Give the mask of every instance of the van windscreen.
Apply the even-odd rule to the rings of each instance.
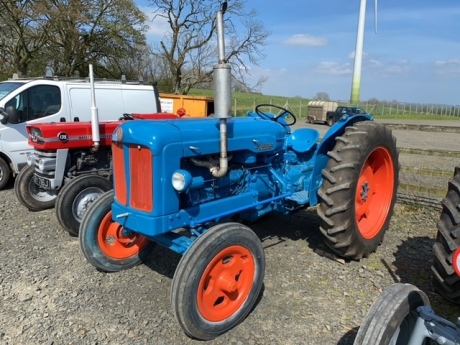
[[[1,100],[10,93],[18,88],[24,84],[25,83],[17,82],[0,82],[0,100]]]

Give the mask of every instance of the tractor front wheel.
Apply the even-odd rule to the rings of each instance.
[[[112,216],[111,205],[114,198],[113,191],[108,191],[95,201],[92,207],[84,214],[80,228],[79,238],[80,246],[84,255],[87,260],[100,271],[109,272],[115,272],[131,268],[141,263],[148,255],[155,244],[143,236],[135,233],[126,234],[122,225],[112,220]]]
[[[437,225],[438,231],[436,241],[433,246],[433,251],[434,257],[432,267],[434,277],[433,284],[437,291],[446,298],[455,303],[460,305],[460,277],[455,270],[455,263],[458,267],[458,249],[460,245],[460,167],[456,167],[453,178],[448,182],[448,190],[446,196],[442,202],[442,211]],[[457,254],[453,254],[457,251]]]
[[[416,309],[421,306],[430,306],[428,296],[411,284],[406,284],[396,283],[391,286],[382,292],[373,304],[364,319],[355,338],[354,345],[389,345],[408,344],[415,327],[418,316]],[[430,340],[425,340],[423,344],[427,343]]]
[[[38,211],[46,209],[53,208],[55,204],[55,200],[57,196],[57,192],[40,188],[34,181],[35,166],[25,166],[16,177],[14,187],[15,195],[20,202],[31,211]]]
[[[338,254],[344,257],[358,260],[367,256],[376,249],[381,242],[388,227],[396,199],[399,173],[398,152],[396,145],[396,140],[392,135],[390,130],[382,124],[371,121],[364,121],[345,128],[345,133],[341,136],[337,137],[334,149],[328,153],[329,159],[327,166],[322,172],[323,176],[323,183],[318,193],[320,200],[318,211],[321,221],[320,230],[325,236],[326,244]]]
[[[212,227],[195,241],[181,259],[174,276],[171,291],[171,300],[173,313],[186,334],[193,338],[204,340],[212,339],[224,333],[237,325],[247,316],[254,306],[262,290],[265,267],[265,257],[262,245],[256,234],[250,228],[238,223],[226,223]]]
[[[78,236],[80,224],[84,215],[95,200],[99,198],[103,193],[112,189],[112,185],[108,179],[102,176],[94,174],[89,174],[73,179],[62,188],[56,200],[55,210],[58,221],[63,228],[70,234],[74,236]]]

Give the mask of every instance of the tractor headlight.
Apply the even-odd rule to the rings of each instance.
[[[45,163],[43,159],[39,159],[38,162],[38,167],[40,171],[44,171],[45,165]]]
[[[172,178],[172,184],[174,189],[180,192],[187,190],[190,186],[192,182],[192,178],[189,172],[188,172],[184,170],[178,170],[173,173]]]
[[[115,131],[113,132],[112,137],[112,141],[117,143],[122,141],[123,137],[123,131],[121,127],[117,127]]]

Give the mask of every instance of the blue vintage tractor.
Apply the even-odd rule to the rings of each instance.
[[[390,130],[367,115],[345,116],[333,125],[320,142],[318,132],[311,128],[290,129],[296,118],[289,110],[271,105],[260,105],[245,117],[231,118],[230,66],[225,62],[222,15],[224,10],[217,14],[219,53],[219,64],[214,67],[215,91],[215,115],[211,118],[150,121],[132,121],[124,123],[115,130],[112,139],[114,174],[114,191],[107,192],[96,201],[84,216],[80,228],[80,245],[87,260],[101,271],[118,271],[130,268],[142,262],[157,243],[183,255],[174,275],[171,292],[172,309],[177,320],[187,335],[200,339],[211,339],[229,330],[244,319],[257,301],[263,284],[265,259],[261,240],[246,224],[272,212],[288,215],[298,210],[316,205],[321,221],[320,231],[324,234],[327,245],[339,255],[352,259],[367,257],[380,244],[388,227],[396,198],[399,165],[396,141]]]

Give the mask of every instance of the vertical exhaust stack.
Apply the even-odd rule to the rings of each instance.
[[[227,8],[227,3],[226,1],[221,4],[221,10],[217,12],[216,25],[217,23],[218,55],[218,64],[214,66],[213,70],[214,82],[215,117],[220,118],[220,153],[219,166],[215,166],[210,169],[212,175],[217,178],[223,177],[227,172],[228,168],[227,143],[227,118],[232,117],[231,112],[231,67],[225,62],[225,48],[224,29],[223,16]]]
[[[98,110],[96,106],[95,93],[94,80],[93,69],[93,65],[89,64],[90,87],[91,91],[91,122],[92,130],[93,146],[92,151],[94,152],[99,149],[100,141],[99,123],[98,114]]]

